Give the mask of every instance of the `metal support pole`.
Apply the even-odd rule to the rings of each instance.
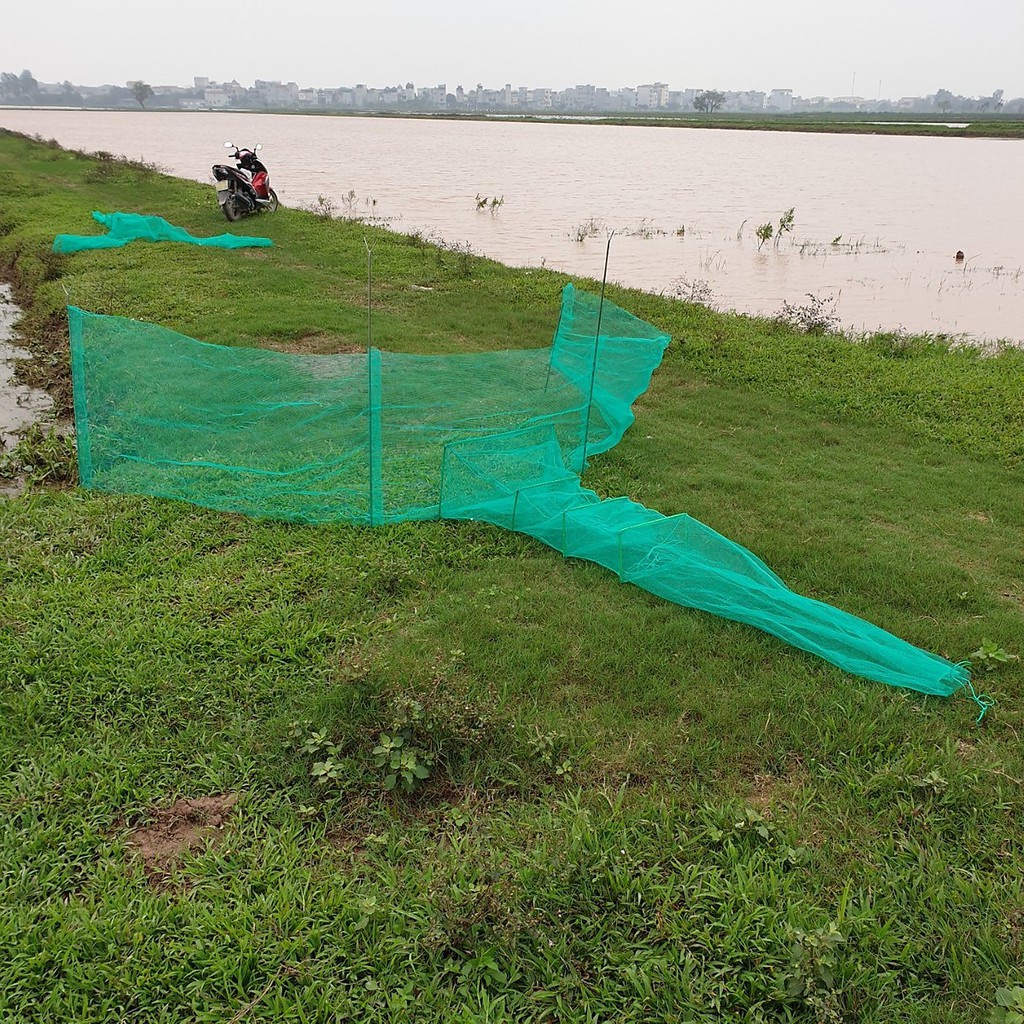
[[[363,239],[367,254],[367,348],[372,347],[372,250],[364,235]]]
[[[594,354],[590,385],[590,389],[583,440],[582,457],[580,471],[581,477],[586,468],[586,456],[597,367],[599,344],[606,285],[611,242],[615,232],[611,231],[609,235],[606,250],[598,315],[595,335]]]

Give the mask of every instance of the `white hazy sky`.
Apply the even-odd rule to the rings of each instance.
[[[120,0],[5,0],[0,9],[0,70],[30,69],[38,80],[98,85],[140,78],[152,84],[190,84],[194,74],[249,84],[256,78],[292,80],[303,86],[400,84],[497,87],[507,83],[559,89],[582,82],[617,88],[660,80],[675,88],[761,89],[790,88],[802,95],[889,97],[926,94],[941,88],[972,97],[1004,88],[1007,98],[1024,95],[1024,0],[846,0],[718,0],[646,0],[635,5],[619,0],[512,0],[504,3],[457,3],[422,0],[309,0],[294,4],[256,0],[243,5],[222,0],[164,0],[158,3]]]

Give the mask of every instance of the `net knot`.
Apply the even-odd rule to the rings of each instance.
[[[991,696],[983,693],[979,695],[976,691],[972,683],[968,681],[967,685],[971,699],[979,706],[980,712],[976,720],[976,725],[980,725],[985,716],[991,708],[995,706],[996,702]]]

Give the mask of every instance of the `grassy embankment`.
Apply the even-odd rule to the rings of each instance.
[[[957,1023],[986,1020],[997,987],[1024,983],[1022,677],[1020,662],[977,674],[999,703],[978,729],[969,701],[930,699],[852,678],[749,628],[676,608],[524,538],[479,525],[431,523],[371,530],[258,522],[164,501],[40,489],[0,507],[0,1021],[824,1021]],[[895,337],[860,345],[614,288],[611,298],[671,331],[675,339],[625,441],[596,461],[586,483],[669,513],[687,511],[758,553],[795,588],[859,614],[957,661],[989,641],[1024,654],[1021,465],[1024,454],[1024,358],[1013,352],[989,360]],[[0,135],[0,258],[26,310],[22,328],[38,359],[26,370],[66,399],[64,287],[81,307],[156,321],[209,341],[323,352],[364,340],[364,233],[375,244],[375,338],[382,348],[430,353],[548,344],[562,276],[513,269],[406,237],[285,209],[236,228],[273,237],[274,249],[231,252],[152,244],[58,258],[48,252],[54,233],[92,230],[91,209],[159,213],[201,235],[225,230],[208,188]],[[404,725],[434,766],[418,794],[385,795],[373,752],[382,733]],[[316,786],[312,766],[328,761],[336,778]],[[169,861],[189,837],[201,848]],[[217,805],[171,804],[226,795]]]
[[[1024,138],[1024,120],[1014,115],[991,115],[983,116],[964,114],[905,115],[862,113],[801,113],[788,115],[717,112],[712,115],[691,112],[616,114],[551,114],[495,115],[486,113],[400,112],[347,113],[304,109],[286,113],[331,117],[406,117],[432,119],[517,121],[527,123],[579,123],[633,126],[829,133],[1019,139]],[[260,112],[271,114],[285,111],[268,109]],[[949,127],[960,123],[966,127]]]

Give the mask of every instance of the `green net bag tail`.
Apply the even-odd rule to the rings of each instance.
[[[933,695],[948,696],[970,682],[966,668],[918,648],[864,620],[826,604],[795,593],[754,554],[686,514],[666,517],[626,498],[602,500],[563,465],[555,435],[528,428],[511,436],[459,442],[447,448],[442,512],[446,517],[482,520],[532,536],[570,557],[584,558],[608,568],[624,580],[672,602],[751,625],[860,677]]]
[[[98,211],[93,213],[93,218],[108,229],[107,234],[98,236],[56,235],[53,244],[53,251],[63,253],[73,253],[86,250],[120,247],[139,240],[153,242],[170,241],[202,246],[231,249],[249,247],[272,247],[272,240],[261,237],[239,236],[228,234],[206,237],[197,237],[160,217],[118,212],[107,214]]]

